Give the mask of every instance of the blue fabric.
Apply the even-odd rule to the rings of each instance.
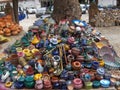
[[[41,20],[37,20],[36,22],[35,20],[34,26],[39,26],[43,24],[43,21]]]
[[[19,13],[18,17],[20,22],[21,20],[25,19],[25,17],[26,17],[24,13]]]

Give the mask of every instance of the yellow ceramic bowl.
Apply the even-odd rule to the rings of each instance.
[[[99,64],[102,68],[103,67],[105,63],[102,59],[100,62],[99,60]]]
[[[21,47],[17,47],[16,50],[18,52],[22,52],[22,48]]]
[[[34,80],[38,80],[42,78],[42,74],[35,74],[34,76]]]
[[[27,60],[31,60],[33,57],[33,55],[29,56],[26,56],[25,59]]]
[[[39,52],[39,50],[35,48],[30,51],[34,54],[35,52]]]
[[[5,87],[10,88],[12,86],[13,82],[6,82],[5,85]]]
[[[24,49],[23,52],[25,55],[30,53],[30,50],[28,49]]]
[[[100,49],[104,46],[105,46],[102,42],[98,42],[96,43],[95,43],[98,48]]]

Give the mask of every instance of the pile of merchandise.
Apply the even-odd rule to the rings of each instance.
[[[8,16],[5,16],[1,18],[0,19],[0,35],[9,36],[13,35],[17,35],[22,31],[22,27],[20,26],[18,25],[20,24],[17,24],[12,21],[12,17],[10,15],[6,15]]]
[[[100,87],[107,88],[111,86],[120,86],[120,70],[119,72],[120,66],[120,59],[117,55],[112,47],[109,43],[109,41],[93,28],[85,22],[80,20],[74,20],[70,22],[66,20],[61,20],[59,24],[57,25],[54,21],[53,19],[49,18],[42,20],[36,22],[42,22],[39,25],[31,27],[29,31],[20,39],[22,40],[17,40],[12,46],[7,48],[4,53],[3,58],[1,58],[0,63],[0,80],[2,85],[3,83],[6,88],[19,89],[44,89],[48,89],[48,90],[52,89],[69,90],[85,88],[85,89],[98,88]]]

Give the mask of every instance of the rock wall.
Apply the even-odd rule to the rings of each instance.
[[[102,27],[115,26],[120,26],[120,10],[118,9],[116,10],[104,10],[99,13],[96,15],[95,14],[95,18],[92,20],[93,26],[98,27]]]

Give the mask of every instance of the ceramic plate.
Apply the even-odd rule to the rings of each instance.
[[[104,54],[102,57],[105,62],[115,62],[115,60],[113,56],[109,54]]]
[[[104,56],[105,54],[109,54],[113,56],[113,52],[112,51],[109,47],[105,46],[103,46],[99,51],[100,56]]]

